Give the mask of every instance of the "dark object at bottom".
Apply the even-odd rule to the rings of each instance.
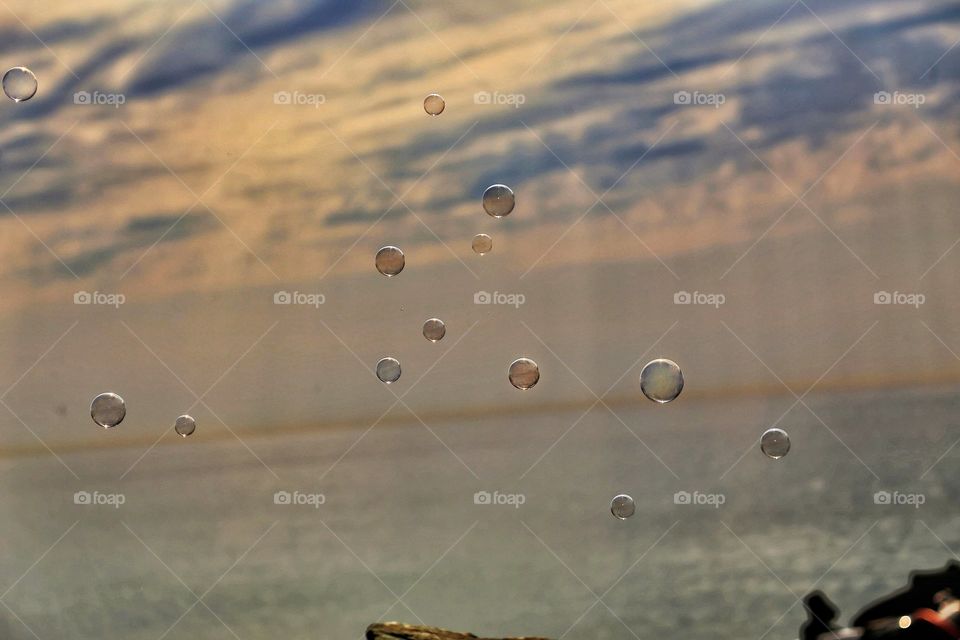
[[[495,640],[493,639],[483,639],[469,633],[460,633],[433,627],[410,625],[393,622],[371,624],[367,629],[366,640]],[[525,637],[527,638],[505,638],[499,640],[549,640],[545,638]]]
[[[924,572],[913,572],[906,587],[866,607],[855,616],[850,627],[840,627],[835,623],[839,613],[837,608],[822,592],[814,591],[803,600],[809,617],[800,628],[800,639],[807,640],[858,639],[863,640],[960,640],[960,564],[951,561],[944,569]]]

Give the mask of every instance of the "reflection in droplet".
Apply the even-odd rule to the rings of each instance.
[[[424,322],[422,331],[425,338],[432,342],[437,342],[445,336],[446,328],[444,322],[437,318],[431,318]]]
[[[635,504],[634,499],[630,496],[625,494],[621,494],[614,497],[611,502],[610,509],[612,514],[619,519],[624,520],[634,515],[635,511]]]
[[[392,357],[385,357],[378,362],[376,368],[376,374],[379,379],[386,384],[390,384],[398,380],[401,375],[401,369],[399,361]]]
[[[96,396],[91,404],[90,414],[93,420],[99,425],[105,428],[111,428],[120,424],[124,419],[126,412],[124,400],[118,395],[114,393],[107,392]]]
[[[433,92],[424,98],[424,110],[429,114],[433,116],[441,115],[445,108],[445,102],[442,96]]]
[[[790,449],[791,445],[789,436],[784,430],[777,428],[772,428],[764,432],[761,438],[761,450],[769,458],[776,460],[786,456]]]
[[[540,378],[540,374],[538,366],[536,362],[526,357],[515,360],[510,366],[508,376],[512,385],[518,389],[523,390],[527,390],[535,386],[538,382]]]
[[[641,390],[649,399],[662,404],[670,402],[677,398],[683,389],[684,381],[682,373],[679,366],[671,360],[665,359],[655,359],[643,367],[640,376]]]
[[[493,244],[492,239],[489,235],[481,233],[476,235],[473,239],[472,244],[472,248],[474,252],[480,255],[484,255],[492,250]]]
[[[28,69],[24,67],[13,67],[4,74],[2,81],[3,91],[10,99],[16,102],[23,102],[30,99],[36,94],[38,87],[38,83],[35,75]]]
[[[482,199],[482,204],[485,211],[491,216],[498,218],[506,216],[512,212],[515,206],[515,196],[513,191],[508,186],[501,184],[494,184],[487,188],[484,193]]]
[[[375,260],[376,267],[379,272],[389,277],[399,274],[403,269],[405,265],[405,256],[400,248],[393,246],[384,246],[377,252]]]
[[[191,436],[196,430],[196,422],[194,418],[188,415],[181,415],[176,419],[175,428],[176,433],[183,437]]]

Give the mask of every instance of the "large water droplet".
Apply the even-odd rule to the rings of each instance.
[[[663,359],[655,359],[643,367],[640,376],[641,390],[649,399],[659,403],[668,403],[677,398],[683,389],[684,381],[680,367],[673,360]]]
[[[501,184],[494,184],[487,188],[484,193],[482,199],[482,204],[485,211],[491,216],[498,218],[506,216],[512,212],[515,206],[515,196],[513,191],[508,186]]]
[[[96,396],[91,404],[90,414],[93,420],[99,425],[105,428],[111,428],[120,424],[123,420],[126,413],[125,402],[120,396],[114,393],[107,392]]]
[[[405,265],[405,256],[400,248],[393,246],[384,246],[377,252],[375,260],[376,267],[379,272],[389,277],[399,274],[403,269]]]
[[[493,244],[492,238],[489,235],[481,233],[476,235],[473,239],[472,244],[472,248],[474,252],[480,255],[484,255],[492,250]]]
[[[392,357],[385,357],[378,362],[376,368],[376,374],[379,379],[386,384],[390,384],[398,380],[401,375],[401,369],[399,361]]]
[[[518,389],[523,390],[527,390],[535,386],[538,382],[540,378],[540,374],[538,366],[536,362],[528,358],[523,357],[516,360],[510,364],[508,376],[512,385]]]
[[[445,336],[446,328],[443,321],[437,318],[430,318],[424,322],[422,331],[425,338],[432,342],[438,342]]]
[[[764,432],[761,438],[761,451],[768,457],[776,460],[786,456],[790,449],[791,445],[789,436],[784,430],[777,428],[772,428]]]
[[[433,92],[424,98],[424,110],[429,114],[433,116],[441,115],[445,108],[445,102],[442,96]]]
[[[630,496],[625,494],[621,494],[614,497],[611,502],[610,509],[612,514],[619,519],[624,520],[634,515],[635,511],[635,504],[634,499]]]
[[[191,436],[196,430],[196,422],[194,418],[188,415],[181,415],[176,419],[175,428],[176,433],[183,437]]]
[[[28,69],[24,67],[13,67],[4,74],[2,81],[3,91],[10,99],[16,102],[23,102],[30,99],[36,94],[38,87],[38,83],[35,75]]]

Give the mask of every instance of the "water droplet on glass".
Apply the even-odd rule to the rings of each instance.
[[[481,233],[476,235],[473,239],[472,244],[472,248],[474,252],[480,255],[484,255],[492,250],[493,244],[492,239],[489,235]]]
[[[108,392],[99,395],[92,401],[90,412],[92,419],[99,425],[105,428],[111,428],[120,424],[123,420],[126,413],[125,402],[119,395]]]
[[[384,246],[377,252],[375,260],[376,267],[379,272],[389,277],[399,274],[403,269],[405,265],[405,256],[400,248],[393,246]]]
[[[387,384],[391,384],[399,379],[401,375],[401,369],[399,361],[392,357],[385,357],[378,362],[376,368],[377,377],[383,382]]]
[[[439,115],[444,111],[445,103],[443,97],[435,93],[427,95],[424,101],[424,108],[427,113],[433,116]]]
[[[181,415],[176,419],[175,428],[176,433],[183,437],[191,436],[195,432],[196,426],[196,422],[194,418],[188,415]]]
[[[512,385],[518,389],[523,390],[527,390],[533,387],[538,383],[540,376],[539,369],[537,363],[528,358],[520,358],[511,363],[509,370],[509,379]]]
[[[761,438],[761,451],[768,457],[776,460],[786,456],[790,449],[791,445],[789,436],[784,430],[777,428],[772,428],[764,432]]]
[[[445,335],[446,328],[443,321],[437,318],[431,318],[424,322],[422,331],[425,338],[432,342],[439,342]]]
[[[651,400],[660,403],[668,403],[677,398],[683,389],[684,381],[680,367],[673,361],[666,359],[655,359],[643,367],[640,376],[641,391]]]
[[[28,69],[24,67],[13,67],[5,73],[2,80],[3,90],[6,95],[12,100],[16,102],[23,102],[29,100],[36,94],[38,87],[38,83],[35,75]]]
[[[630,496],[625,494],[621,494],[614,497],[611,502],[610,509],[612,514],[619,519],[624,520],[634,515],[635,511],[635,504],[634,499]]]
[[[498,218],[506,216],[512,212],[515,206],[515,196],[513,191],[508,186],[501,184],[494,184],[487,188],[484,193],[482,199],[483,208],[489,215]]]

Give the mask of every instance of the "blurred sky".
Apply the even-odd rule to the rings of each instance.
[[[366,371],[383,355],[397,355],[412,377],[432,371],[419,409],[472,412],[591,400],[577,377],[604,389],[649,348],[683,361],[691,394],[786,392],[783,385],[877,386],[951,382],[960,379],[960,332],[947,321],[956,310],[958,124],[960,8],[946,1],[634,2],[616,0],[476,3],[287,1],[38,3],[5,0],[0,48],[5,66],[27,65],[39,76],[40,92],[28,103],[0,105],[0,251],[0,324],[11,407],[42,436],[70,440],[91,435],[72,426],[96,392],[123,387],[147,420],[161,425],[212,384],[241,426],[370,420],[391,400]],[[503,387],[506,364],[521,354],[542,357],[545,381],[536,397],[477,393]],[[482,213],[479,195],[494,181],[512,185],[519,201],[514,214],[498,222]],[[407,253],[407,271],[389,282],[373,270],[373,253],[384,244],[400,245]],[[273,306],[276,291],[323,292],[327,302],[320,310]],[[479,290],[524,293],[527,303],[519,310],[472,305]],[[437,314],[449,322],[448,338],[435,348],[420,342],[419,325]],[[72,304],[77,291],[123,293],[122,309]],[[922,307],[873,305],[879,291],[925,293]],[[721,308],[672,303],[681,291],[724,294]],[[437,90],[448,104],[439,118],[424,114],[421,100]],[[469,248],[477,232],[491,233],[495,251],[479,259]],[[613,392],[627,403],[638,398],[632,373]],[[902,101],[922,95],[923,105],[877,103],[878,91]],[[11,416],[10,431],[39,447]],[[459,338],[465,341],[438,364],[437,356]]]

